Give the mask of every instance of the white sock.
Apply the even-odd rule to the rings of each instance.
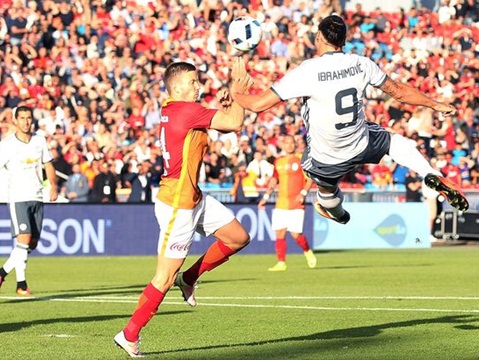
[[[409,168],[418,173],[423,179],[428,173],[432,173],[442,177],[440,172],[432,167],[422,154],[417,150],[415,141],[404,137],[398,134],[391,134],[391,142],[389,152],[390,157],[396,162],[401,165]]]
[[[9,257],[3,266],[3,268],[7,274],[11,272],[16,266],[18,260],[21,256],[22,251],[25,246],[26,245],[20,244],[16,244],[11,252]],[[21,245],[20,247],[17,245]]]
[[[16,278],[17,282],[24,281],[26,280],[26,270],[28,255],[28,245],[21,244],[17,244],[16,247],[12,253],[12,255],[15,250],[15,266]]]
[[[338,186],[336,190],[333,194],[325,194],[318,191],[317,194],[317,199],[318,203],[328,211],[332,215],[337,218],[341,218],[345,214],[345,210],[342,206],[343,198],[343,193]]]

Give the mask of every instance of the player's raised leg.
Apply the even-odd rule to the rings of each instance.
[[[179,279],[175,282],[181,289],[183,296],[190,306],[196,306],[196,300],[194,296],[195,285],[199,277],[206,271],[210,271],[229,260],[229,257],[242,249],[249,243],[250,239],[249,235],[237,219],[233,219],[230,223],[221,227],[212,234],[218,239],[210,246],[204,255],[199,258],[192,266],[183,273],[179,274]]]
[[[430,188],[440,193],[449,203],[453,207],[460,211],[467,211],[469,207],[469,204],[464,194],[460,191],[458,187],[450,181],[443,177],[433,174],[427,174],[424,180],[426,185]]]

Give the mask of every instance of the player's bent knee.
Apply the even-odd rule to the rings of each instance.
[[[161,276],[155,275],[151,282],[153,286],[163,293],[166,293],[172,286],[173,288],[175,277],[176,279],[176,273],[174,276],[170,277]]]
[[[342,194],[337,193],[335,196],[328,197],[324,197],[320,196],[317,198],[320,205],[326,208],[334,208],[340,205],[341,204],[343,199]]]

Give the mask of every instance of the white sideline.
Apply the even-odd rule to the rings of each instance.
[[[209,303],[199,303],[199,306],[228,307],[259,308],[284,309],[314,310],[329,311],[368,311],[377,312],[381,311],[390,312],[430,312],[453,313],[479,313],[479,309],[448,309],[426,308],[399,308],[357,307],[335,307],[313,306],[279,305],[250,304],[222,303]],[[405,300],[409,299],[414,300],[422,299],[427,300],[478,300],[478,297],[425,297],[413,296],[409,297],[404,297],[203,297],[197,299],[223,300],[232,299],[236,300],[241,299],[245,300],[249,299],[260,300],[281,300],[307,299],[328,300],[332,299],[347,300],[353,300],[362,299],[373,300],[378,299],[395,300],[400,299]],[[137,303],[137,297],[107,297],[109,296],[93,297],[59,298],[49,297],[30,297],[0,296],[0,299],[24,301],[30,299],[34,299],[44,301],[69,302],[85,302],[108,303]],[[168,305],[185,305],[184,301],[164,301],[163,304]]]

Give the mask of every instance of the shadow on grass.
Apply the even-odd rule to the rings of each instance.
[[[391,329],[433,324],[451,324],[456,328],[462,330],[472,330],[477,331],[479,327],[473,324],[479,322],[479,317],[474,315],[458,315],[454,316],[447,316],[430,319],[421,319],[389,323],[353,328],[334,330],[316,333],[308,335],[291,337],[252,342],[233,344],[216,345],[199,347],[185,347],[173,350],[146,353],[146,355],[155,355],[171,353],[178,353],[186,351],[196,351],[220,349],[232,349],[236,347],[257,346],[283,343],[288,342],[317,342],[319,348],[324,346],[323,340],[335,340],[350,341],[354,339],[367,338],[371,338],[379,335],[386,330]]]
[[[67,299],[81,297],[98,296],[131,295],[135,295],[139,296],[146,285],[147,284],[136,284],[134,285],[129,285],[117,287],[105,287],[97,288],[97,290],[91,289],[79,289],[65,290],[55,294],[42,296],[40,295],[32,294],[32,297],[19,297],[10,300],[2,301],[2,304],[19,304],[27,302],[33,302],[48,301],[54,299]]]
[[[128,295],[139,296],[147,284],[132,284],[128,285],[110,287],[106,286],[99,286],[88,289],[76,289],[62,290],[55,292],[55,294],[41,296],[41,294],[37,295],[33,293],[31,298],[27,297],[19,297],[9,300],[1,301],[2,304],[18,304],[28,302],[48,301],[54,299],[67,299],[81,297],[86,297],[93,296],[91,297],[106,296],[123,296]],[[199,285],[205,284],[227,282],[250,281],[258,279],[250,278],[246,278],[244,279],[238,279],[232,280],[228,279],[220,280],[208,280],[199,282]],[[173,293],[180,292],[178,288],[174,286],[168,293]]]
[[[67,323],[82,323],[97,322],[114,320],[121,319],[129,319],[131,316],[131,314],[127,314],[123,315],[104,315],[81,317],[76,317],[68,318],[68,317],[44,319],[30,320],[23,322],[0,324],[0,334],[17,331],[35,326],[42,325],[46,325],[58,323],[66,324]],[[156,316],[165,316],[176,315],[189,312],[185,310],[178,311],[163,311],[159,312]]]

